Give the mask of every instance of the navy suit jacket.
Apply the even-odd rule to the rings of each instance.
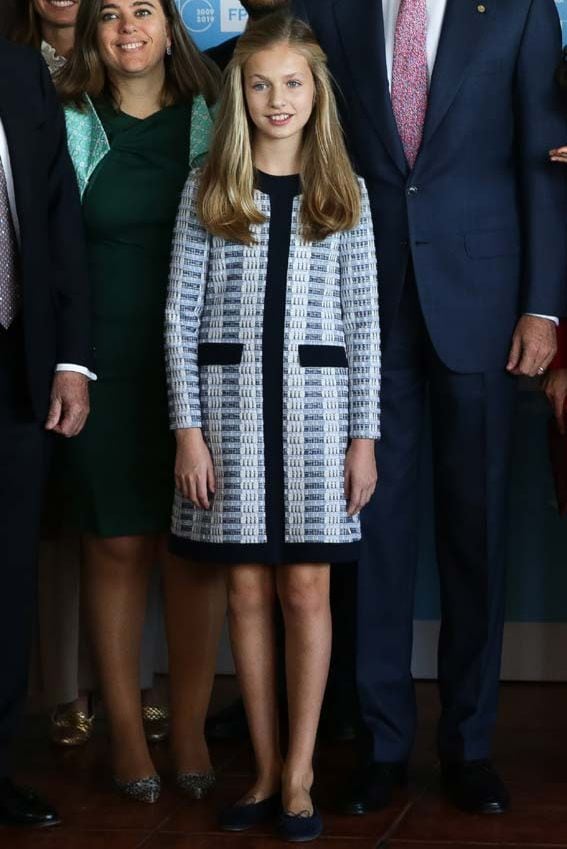
[[[39,51],[13,44],[0,38],[0,114],[7,138],[13,174],[21,238],[21,272],[23,292],[22,314],[25,340],[26,372],[33,409],[38,419],[46,417],[55,363],[73,363],[93,368],[93,354],[90,336],[90,306],[81,208],[74,170],[67,149],[65,121],[46,65]]]
[[[523,312],[562,316],[567,310],[567,184],[565,167],[548,163],[548,150],[567,142],[567,124],[553,76],[561,55],[561,32],[554,0],[486,0],[484,14],[476,0],[449,0],[433,75],[422,147],[412,172],[408,167],[393,115],[386,68],[381,0],[297,0],[296,10],[310,21],[326,53],[337,84],[347,138],[356,167],[368,186],[374,218],[378,254],[383,340],[387,347],[411,253],[425,322],[437,353],[450,369],[465,373],[499,369],[505,365],[515,323]]]

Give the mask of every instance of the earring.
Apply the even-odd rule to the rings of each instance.
[[[172,50],[172,46],[170,45],[168,45],[166,49],[166,54],[169,56],[171,56],[173,51]]]

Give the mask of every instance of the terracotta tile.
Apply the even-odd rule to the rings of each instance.
[[[452,842],[448,844],[444,842],[439,843],[435,843],[419,841],[400,841],[395,839],[388,841],[387,845],[388,849],[476,849],[498,849],[503,844],[487,843],[476,843],[463,840],[456,842]],[[519,844],[505,843],[506,849],[526,849],[525,845]],[[530,844],[529,849],[550,849],[549,844]],[[563,846],[554,845],[552,849],[564,849]]]
[[[540,786],[536,791],[518,787],[512,783],[510,789],[512,796],[512,807],[506,814],[499,816],[473,815],[458,811],[443,799],[438,789],[433,788],[412,807],[393,836],[398,840],[460,843],[466,834],[466,841],[471,843],[518,844],[531,847],[537,844],[567,845],[567,786],[559,787],[550,785],[547,791]]]
[[[31,830],[0,828],[0,845],[6,849],[80,849],[123,849],[136,849],[147,837],[148,833],[137,831],[80,831],[68,830],[62,827],[54,827],[46,829]]]
[[[504,684],[493,760],[512,791],[513,809],[503,817],[471,816],[457,812],[441,799],[437,782],[435,732],[439,709],[436,685],[430,682],[417,685],[420,722],[411,765],[412,780],[408,790],[397,794],[394,805],[387,812],[349,819],[335,814],[336,799],[357,760],[353,744],[320,743],[316,757],[316,799],[325,819],[326,833],[318,845],[344,849],[372,849],[389,833],[388,846],[394,849],[456,849],[477,843],[489,847],[506,844],[507,849],[534,849],[552,844],[567,847],[567,735],[565,731],[567,685]],[[92,742],[80,750],[62,751],[48,745],[46,718],[29,717],[18,747],[19,779],[34,786],[57,806],[66,823],[61,828],[43,831],[0,830],[0,847],[8,849],[118,849],[134,849],[148,837],[148,849],[261,849],[265,846],[278,846],[271,835],[271,826],[235,836],[218,833],[217,811],[246,791],[254,767],[247,740],[212,744],[211,749],[220,784],[213,797],[201,803],[191,803],[172,790],[170,754],[167,745],[152,746],[152,755],[166,785],[161,801],[152,807],[123,800],[110,789],[109,754],[104,722],[99,719]],[[237,689],[230,678],[218,682],[217,705],[231,701]]]
[[[153,836],[148,842],[143,844],[143,849],[275,849],[284,845],[274,836],[259,836],[246,832],[246,834],[201,836],[161,833]],[[344,839],[335,839],[324,836],[308,845],[314,849],[321,847],[328,849],[375,849],[377,840],[352,838]]]
[[[362,817],[346,817],[335,813],[336,806],[332,794],[324,785],[316,787],[315,800],[324,818],[326,835],[335,838],[371,838],[376,843],[383,837],[405,810],[413,793],[417,794],[420,790],[412,786],[408,791],[397,794],[394,805],[386,811]],[[221,782],[215,793],[208,799],[200,803],[188,802],[181,805],[160,828],[160,833],[209,834],[221,834],[218,825],[218,812],[225,806],[236,800],[244,794],[249,786],[249,780],[244,777],[231,777]],[[273,828],[271,822],[247,832],[252,836],[271,835]]]

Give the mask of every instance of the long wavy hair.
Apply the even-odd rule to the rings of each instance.
[[[84,108],[84,94],[95,98],[105,94],[119,107],[118,94],[112,85],[99,53],[97,35],[100,11],[103,0],[83,0],[79,8],[76,25],[74,51],[67,63],[53,78],[62,103],[73,103],[79,108]],[[174,0],[159,0],[171,30],[172,46],[172,56],[165,56],[165,80],[161,100],[163,106],[180,102],[190,102],[196,94],[202,94],[210,106],[217,100],[220,84],[220,74],[214,63],[200,52],[188,34]]]
[[[350,229],[358,223],[361,211],[360,189],[347,153],[325,54],[308,26],[285,11],[271,14],[250,24],[237,44],[233,59],[226,69],[218,117],[209,156],[200,178],[198,205],[201,221],[209,232],[222,238],[248,244],[254,244],[252,227],[265,220],[254,200],[256,181],[252,149],[253,126],[247,110],[244,91],[244,68],[249,59],[256,53],[283,42],[306,58],[315,82],[315,100],[312,114],[304,130],[301,169],[303,201],[301,215],[302,237],[309,241],[318,241],[333,233]]]

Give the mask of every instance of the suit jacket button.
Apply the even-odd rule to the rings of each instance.
[[[410,197],[417,195],[419,191],[418,187],[414,185],[413,185],[409,187],[407,191],[407,195]]]

